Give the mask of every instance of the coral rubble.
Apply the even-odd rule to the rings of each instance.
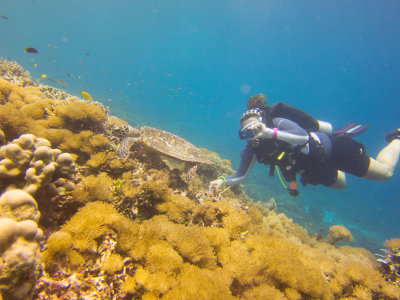
[[[230,162],[205,149],[201,150],[212,164],[196,164],[180,161],[135,144],[122,159],[118,154],[118,145],[123,137],[137,136],[137,132],[126,122],[108,115],[108,109],[96,102],[79,99],[63,91],[36,83],[15,63],[2,60],[0,64],[0,127],[4,133],[0,132],[0,188],[5,192],[0,199],[0,247],[2,259],[0,269],[0,291],[3,299],[272,299],[400,299],[400,290],[386,268],[382,270],[372,254],[366,250],[349,246],[335,247],[336,242],[345,239],[352,241],[351,233],[343,226],[333,226],[326,240],[318,239],[285,215],[276,211],[274,199],[268,204],[254,202],[246,196],[241,186],[224,189],[210,195],[207,188],[210,180],[233,172]],[[392,241],[380,266],[392,266],[398,254],[398,245]],[[44,232],[42,259],[39,251],[38,240],[43,236],[37,226],[39,219],[38,208],[42,216],[40,226]],[[44,267],[41,273],[40,261]]]

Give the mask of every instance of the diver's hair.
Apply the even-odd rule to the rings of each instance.
[[[257,108],[262,109],[266,109],[268,106],[268,100],[266,95],[261,93],[250,97],[247,102],[247,109],[253,109]]]

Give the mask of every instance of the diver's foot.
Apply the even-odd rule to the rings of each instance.
[[[395,139],[400,139],[400,128],[399,128],[395,130],[387,133],[385,136],[386,140],[390,143],[391,142]]]

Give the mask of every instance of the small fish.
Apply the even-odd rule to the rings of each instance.
[[[57,82],[63,85],[67,85],[66,84],[63,80],[59,79],[57,79]]]
[[[84,99],[91,100],[93,100],[92,96],[88,93],[84,91],[81,91],[81,93]]]
[[[25,52],[27,53],[38,54],[38,50],[37,49],[32,47],[27,47],[29,48],[25,48]]]
[[[91,53],[87,52],[85,53],[83,54],[87,56]]]
[[[5,20],[8,20],[8,17],[4,15],[1,15],[0,17]]]
[[[35,69],[37,66],[36,62],[33,66],[34,66]]]
[[[46,74],[42,74],[40,77],[44,79],[48,76]]]
[[[56,81],[52,78],[48,78],[49,81],[54,82]]]
[[[67,73],[66,76],[71,77],[72,77],[72,74],[71,73]]]

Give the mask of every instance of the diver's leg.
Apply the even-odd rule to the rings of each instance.
[[[346,188],[346,182],[345,173],[343,172],[338,170],[338,173],[337,178],[334,184],[333,184],[328,187],[334,189],[338,190],[342,190]]]
[[[400,152],[400,140],[395,139],[389,143],[386,147],[379,152],[376,159],[370,158],[370,165],[367,172],[363,177],[369,179],[380,181],[388,180],[392,177],[393,173],[398,161]]]

